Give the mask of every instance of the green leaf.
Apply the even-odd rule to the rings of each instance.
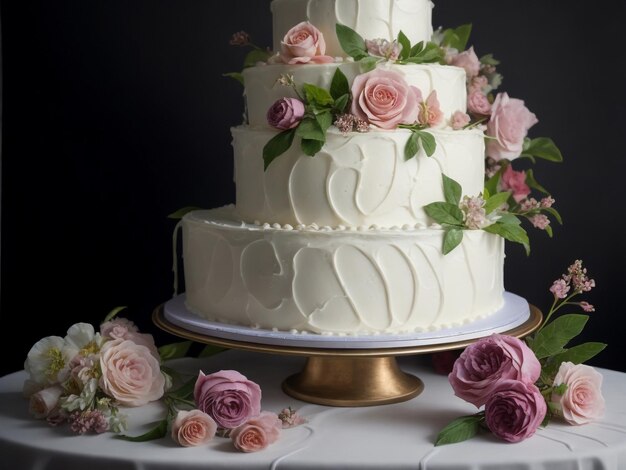
[[[562,362],[571,362],[574,364],[581,364],[586,362],[594,357],[606,348],[607,344],[595,342],[588,342],[572,347],[561,353],[557,354],[551,358],[551,361],[554,365],[554,372],[556,373]]]
[[[360,60],[364,57],[368,56],[365,40],[355,31],[347,26],[337,23],[336,26],[336,32],[340,45],[345,53],[356,60]]]
[[[305,97],[308,103],[318,105],[323,107],[332,105],[334,102],[334,100],[330,93],[325,89],[316,86],[311,84],[307,83],[303,85],[303,89]]]
[[[430,133],[422,131],[418,131],[418,136],[419,134],[421,144],[427,156],[430,157],[435,153],[437,146],[434,136]]]
[[[210,357],[214,355],[218,354],[227,350],[227,348],[224,348],[212,345],[206,345],[203,349],[199,354],[198,357],[201,358]]]
[[[404,157],[407,161],[416,156],[419,150],[419,136],[416,132],[412,132],[405,146]]]
[[[375,69],[376,66],[380,59],[375,57],[370,56],[366,56],[359,61],[360,69],[361,73],[366,73]]]
[[[546,358],[562,352],[567,343],[580,334],[583,330],[588,320],[588,316],[579,314],[562,315],[545,326],[536,334],[533,345],[533,350],[538,360]]]
[[[428,216],[435,220],[438,224],[449,224],[449,225],[462,227],[464,222],[463,219],[463,213],[458,206],[445,202],[434,202],[423,207]]]
[[[311,157],[316,155],[320,151],[323,146],[325,142],[320,140],[306,139],[302,139],[301,146],[302,152]]]
[[[333,117],[330,111],[325,111],[315,115],[315,119],[322,131],[324,136],[323,140],[325,141],[326,137],[326,132],[333,122]]]
[[[471,416],[467,416],[456,419],[446,426],[439,434],[436,439],[435,446],[457,443],[467,440],[475,436],[478,432],[480,428],[480,424],[483,419],[482,415],[473,415]]]
[[[333,76],[330,88],[330,93],[333,99],[337,100],[344,95],[348,94],[349,95],[351,91],[349,83],[347,78],[340,68],[337,68]]]
[[[509,213],[502,213],[497,221],[502,224],[519,225],[523,222],[518,218],[518,217],[513,214]]]
[[[445,201],[451,204],[458,206],[460,202],[462,194],[462,188],[460,184],[453,179],[449,177],[442,173],[443,185]]]
[[[464,233],[462,229],[453,228],[446,230],[443,245],[443,254],[446,255],[455,249],[462,242]]]
[[[442,49],[435,43],[429,42],[425,46],[418,54],[412,55],[405,60],[405,62],[413,63],[417,64],[428,63],[440,62],[444,57],[444,53]]]
[[[263,148],[264,170],[266,170],[273,161],[279,156],[288,150],[292,144],[296,131],[295,129],[290,129],[282,132],[273,137]]]
[[[162,438],[166,436],[167,432],[168,423],[167,419],[158,422],[154,428],[147,432],[143,434],[138,436],[116,435],[115,438],[123,440],[133,442],[145,442]]]
[[[411,48],[410,55],[410,57],[417,56],[424,50],[424,45],[425,45],[424,41],[421,41],[415,45]]]
[[[244,68],[253,67],[259,62],[266,62],[270,58],[271,54],[267,51],[259,49],[252,49],[246,56],[244,60]]]
[[[398,43],[402,46],[402,50],[401,50],[399,59],[404,60],[408,58],[411,52],[411,44],[409,39],[401,30],[398,35]]]
[[[240,83],[241,85],[245,85],[244,84],[243,74],[239,72],[231,72],[229,73],[225,73],[221,76],[228,77],[234,79]]]
[[[344,94],[335,100],[334,107],[335,111],[339,114],[344,113],[348,104],[350,98],[350,94]]]
[[[528,148],[524,153],[530,154],[532,156],[554,162],[563,162],[563,157],[553,140],[549,138],[542,137],[540,138],[532,139]]]
[[[529,187],[537,190],[545,194],[550,194],[543,186],[539,184],[535,178],[534,173],[532,169],[528,169],[526,172],[526,183]]]
[[[296,130],[296,135],[304,139],[325,141],[325,134],[316,118],[312,117],[307,117],[301,121]]]
[[[471,32],[472,28],[472,24],[467,24],[459,26],[455,29],[446,29],[444,32],[443,46],[451,47],[461,52],[465,50],[467,46]]]
[[[172,396],[183,399],[188,400],[193,400],[193,396],[195,385],[197,381],[197,377],[194,376],[174,391],[167,392],[167,396]]]
[[[170,343],[172,344],[165,345],[158,348],[159,355],[162,361],[181,358],[186,356],[192,343],[191,341],[183,341],[185,342]]]
[[[516,224],[502,223],[498,222],[489,226],[484,228],[483,230],[490,233],[498,235],[511,242],[522,244],[526,251],[527,255],[530,254],[530,244],[528,236],[525,230],[521,226]]]
[[[167,217],[170,219],[181,219],[188,213],[197,210],[201,210],[201,208],[199,207],[192,206],[188,206],[183,208],[179,209],[173,213],[169,214]]]
[[[544,230],[548,235],[551,238],[553,238],[553,230],[551,226],[549,225],[547,225]]]
[[[501,192],[493,195],[487,200],[484,208],[487,215],[491,214],[495,210],[507,202],[511,194],[510,192]]]
[[[100,323],[105,323],[112,320],[122,311],[128,307],[124,306],[119,306],[110,311],[105,317],[103,321]]]
[[[553,207],[549,207],[551,208],[542,208],[542,211],[545,211],[549,213],[554,216],[557,221],[558,221],[560,225],[563,225],[563,221],[561,216],[559,212]]]
[[[485,190],[487,190],[489,194],[495,194],[498,192],[497,190],[502,174],[504,170],[504,167],[502,167],[490,178],[489,178],[485,184]]]
[[[485,65],[489,65],[496,66],[500,64],[500,61],[496,60],[493,55],[493,54],[490,53],[485,55],[480,58],[480,63]]]

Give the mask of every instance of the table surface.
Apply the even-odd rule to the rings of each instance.
[[[132,443],[114,439],[112,434],[74,436],[66,426],[55,428],[28,416],[28,403],[20,393],[26,375],[23,371],[0,378],[0,454],[3,464],[10,461],[10,469],[62,470],[82,469],[97,470],[114,468],[119,470],[188,469],[325,469],[353,469],[490,470],[545,470],[626,469],[626,374],[599,368],[604,377],[603,392],[607,405],[606,417],[599,422],[576,427],[554,422],[531,438],[518,444],[507,444],[485,433],[463,443],[434,448],[433,443],[440,429],[454,418],[476,412],[475,408],[454,396],[446,377],[433,373],[426,356],[400,357],[399,362],[404,371],[418,375],[425,382],[425,391],[419,396],[405,403],[361,408],[335,408],[304,403],[285,395],[279,387],[284,378],[302,369],[304,358],[239,351],[228,351],[206,359],[183,359],[170,363],[179,371],[195,375],[201,368],[206,374],[222,369],[236,369],[260,385],[263,391],[262,409],[277,412],[288,405],[296,408],[309,421],[304,425],[283,431],[280,440],[261,452],[246,454],[235,451],[229,439],[216,438],[207,446],[192,448],[177,447],[169,437],[146,443]],[[139,434],[163,417],[163,408],[158,402],[139,408],[126,410],[129,420],[129,434]]]

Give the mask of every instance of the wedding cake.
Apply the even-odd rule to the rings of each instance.
[[[426,61],[432,34],[430,0],[272,0],[275,55],[243,70],[247,122],[232,129],[237,203],[227,207],[189,212],[182,220],[186,305],[189,310],[209,320],[267,329],[340,335],[399,334],[458,326],[491,315],[503,306],[504,239],[485,230],[465,230],[460,238],[448,225],[434,220],[427,206],[450,199],[451,188],[461,190],[466,205],[483,193],[485,174],[485,140],[482,128],[458,125],[467,111],[467,78],[465,68]],[[443,249],[454,238],[454,249]]]

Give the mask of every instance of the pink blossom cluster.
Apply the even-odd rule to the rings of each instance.
[[[368,123],[364,120],[358,117],[353,114],[348,113],[344,113],[337,116],[334,125],[338,128],[341,133],[346,134],[355,131],[361,133],[365,133],[369,131],[369,127]]]
[[[570,291],[573,287],[572,295],[578,294],[591,291],[596,285],[594,279],[590,279],[587,274],[587,269],[583,267],[581,260],[576,260],[572,265],[567,268],[567,273],[562,275],[560,279],[555,280],[549,290],[554,294],[555,298],[564,299],[568,296]],[[589,312],[594,311],[594,307],[586,302],[584,302],[582,306],[584,310]]]

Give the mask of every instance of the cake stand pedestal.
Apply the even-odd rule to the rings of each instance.
[[[189,312],[184,305],[184,296],[179,296],[155,309],[153,313],[153,322],[164,331],[189,340],[221,347],[274,354],[304,356],[308,358],[302,371],[287,378],[282,385],[284,392],[299,400],[323,405],[345,407],[361,407],[403,402],[420,394],[425,386],[418,377],[404,373],[399,367],[395,357],[462,349],[477,340],[493,333],[499,333],[519,337],[526,336],[537,329],[543,320],[541,311],[515,295],[507,293],[505,297],[505,307],[488,318],[453,329],[408,335],[344,337],[289,333],[227,325],[202,319]]]

